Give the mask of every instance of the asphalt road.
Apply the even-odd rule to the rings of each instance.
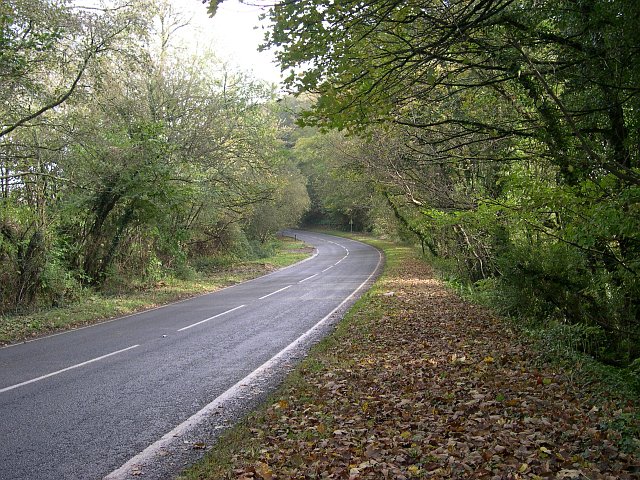
[[[140,473],[138,463],[146,469],[144,478],[163,478],[168,474],[159,464],[155,467],[150,458],[170,455],[172,441],[204,423],[217,429],[211,411],[233,397],[246,398],[250,393],[238,391],[259,376],[266,376],[281,357],[313,332],[340,313],[340,309],[365,289],[382,260],[378,251],[362,243],[316,233],[294,232],[299,238],[316,247],[316,255],[308,260],[266,276],[213,293],[127,317],[13,346],[0,349],[0,479],[99,479],[111,474],[111,478],[125,478]]]

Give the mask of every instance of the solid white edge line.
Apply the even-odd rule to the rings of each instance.
[[[329,313],[303,334],[294,341],[252,372],[232,386],[200,410],[138,454],[117,469],[105,476],[103,480],[126,480],[129,470],[136,466],[143,465],[164,449],[177,438],[181,436],[200,423],[226,401],[232,398],[244,387],[256,379],[290,351],[296,348],[331,318],[331,316],[356,295],[371,279],[377,273],[383,258],[381,252],[376,249],[379,255],[378,262],[373,272],[351,294]]]
[[[299,281],[298,283],[302,283],[315,277],[319,275],[319,273],[317,273],[315,274],[310,276],[306,278]]]
[[[291,287],[293,285],[289,285],[261,297],[259,297],[259,300],[261,300],[269,297],[285,290]]]
[[[177,330],[177,332],[181,332],[209,321],[216,318],[220,317],[226,314],[230,313],[246,306],[247,305],[241,305],[226,311],[205,319],[184,327]]]
[[[140,346],[141,345],[134,345],[99,357],[53,372],[18,384],[7,387],[0,389],[0,394],[26,385],[51,377],[73,369],[77,368],[93,363],[111,356],[116,355]]]

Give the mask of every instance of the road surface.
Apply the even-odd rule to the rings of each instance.
[[[331,321],[369,285],[382,260],[378,251],[361,243],[317,233],[291,232],[316,248],[315,256],[296,265],[239,285],[153,310],[88,327],[0,349],[0,479],[75,479],[128,478],[144,473],[144,478],[164,478],[180,469],[176,448],[192,451],[201,444],[189,445],[189,431],[218,428],[231,417],[215,422],[211,420],[223,406],[251,396],[246,387],[260,377],[268,377],[286,355],[301,345],[325,324]],[[254,389],[259,393],[273,386],[264,382]]]

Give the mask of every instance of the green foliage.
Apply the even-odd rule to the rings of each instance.
[[[199,257],[218,259],[218,263],[269,256],[273,250],[269,239],[277,229],[296,223],[307,206],[303,177],[287,162],[282,140],[286,133],[269,87],[230,71],[211,58],[179,58],[166,31],[156,32],[154,25],[176,23],[175,14],[156,1],[117,2],[116,8],[103,10],[69,6],[67,1],[11,0],[0,5],[0,107],[5,122],[0,138],[0,312],[64,304],[88,289],[102,289],[112,293],[158,284],[173,276],[191,280],[198,274],[193,265]],[[158,48],[155,36],[163,36]]]
[[[461,283],[482,285],[482,294],[506,312],[566,326],[568,343],[610,363],[625,365],[640,357],[640,197],[639,123],[640,31],[631,24],[640,14],[640,3],[630,0],[572,2],[463,0],[441,3],[419,0],[404,2],[376,0],[370,2],[305,0],[298,2],[278,2],[269,14],[275,25],[266,42],[275,48],[282,67],[290,71],[288,85],[301,92],[315,92],[317,101],[303,113],[301,124],[350,131],[349,169],[353,176],[376,180],[369,192],[381,193],[403,229],[416,235],[429,255]],[[308,160],[312,209],[322,220],[331,219],[332,210],[327,208],[343,177],[355,192],[361,183],[343,174],[338,181],[325,172],[326,152],[303,137],[296,147]]]
[[[43,269],[41,280],[42,295],[46,305],[57,307],[72,303],[80,298],[83,293],[83,288],[77,272],[70,270],[65,260],[65,252],[59,248],[51,247],[48,252],[48,257]]]
[[[208,1],[208,5],[207,9],[209,16],[213,17],[216,14],[218,6],[225,0],[203,0],[202,4],[203,3],[207,3]]]
[[[296,168],[291,166],[282,169],[278,176],[279,180],[268,202],[263,202],[255,208],[246,228],[249,236],[263,245],[279,231],[286,227],[297,225],[308,208],[310,202],[304,178]]]
[[[348,159],[359,152],[360,140],[349,138],[337,132],[322,133],[312,129],[306,129],[297,140],[292,150],[293,156],[298,163],[300,169],[306,177],[310,201],[309,208],[303,219],[304,224],[327,226],[343,230],[370,231],[373,224],[372,212],[377,205],[373,185],[363,173],[354,168]]]
[[[544,331],[544,335],[546,339],[546,345],[554,349],[566,349],[578,351],[596,356],[605,346],[606,338],[605,333],[601,327],[581,324],[571,324],[552,322]]]

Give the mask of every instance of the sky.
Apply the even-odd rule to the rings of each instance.
[[[225,0],[219,6],[214,18],[210,18],[207,13],[207,6],[202,4],[201,0],[171,0],[173,6],[191,20],[191,25],[183,28],[179,31],[179,38],[195,52],[201,52],[209,48],[223,61],[233,68],[250,73],[257,78],[272,83],[279,83],[281,78],[279,67],[273,62],[274,58],[272,53],[268,51],[258,53],[257,49],[264,37],[264,30],[256,27],[260,27],[259,16],[262,10],[258,7],[243,4],[236,0]],[[263,21],[262,28],[267,25]]]
[[[215,17],[211,19],[207,12],[207,6],[200,0],[168,0],[176,11],[191,21],[189,25],[180,29],[176,35],[176,40],[185,45],[190,53],[204,53],[209,49],[232,70],[237,70],[252,74],[253,77],[270,83],[279,84],[281,80],[280,68],[274,63],[274,56],[270,51],[258,52],[258,46],[262,43],[267,22],[259,22],[259,15],[264,11],[260,7],[244,4],[237,0],[224,0],[218,7]],[[86,7],[99,7],[101,3],[110,4],[110,0],[72,0],[75,5]],[[256,0],[244,0],[248,3],[257,3]]]

